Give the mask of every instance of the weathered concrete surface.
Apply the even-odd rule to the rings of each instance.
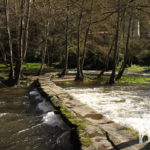
[[[50,79],[51,78],[51,74],[47,74],[47,75],[39,77],[38,81],[42,91],[46,93],[51,101],[54,105],[54,106],[59,107],[61,112],[72,124],[76,124],[78,127],[78,129],[80,140],[82,144],[82,149],[85,150],[113,150],[117,149],[126,150],[150,150],[150,148],[147,147],[149,143],[139,144],[138,143],[138,139],[134,136],[132,134],[130,130],[130,132],[128,131],[123,127],[107,119],[103,116],[97,113],[96,111],[70,96],[65,90],[60,87],[56,86]]]

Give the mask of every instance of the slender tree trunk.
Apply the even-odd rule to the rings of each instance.
[[[46,55],[47,49],[48,39],[49,33],[50,21],[49,20],[51,14],[50,10],[51,12],[51,5],[50,0],[49,1],[49,5],[48,10],[49,18],[48,17],[47,22],[45,30],[45,46],[43,51],[42,52],[41,66],[39,71],[38,74],[39,75],[41,75],[42,72],[44,67]]]
[[[26,55],[26,53],[28,45],[28,37],[29,27],[29,23],[31,11],[31,6],[32,0],[24,0],[16,1],[16,0],[15,1],[16,17],[17,18],[16,21],[18,20],[19,23],[17,31],[17,57],[15,69],[15,83],[17,84],[23,76],[22,70],[23,72],[23,66]],[[18,8],[17,7],[17,2],[19,6]],[[19,10],[21,11],[16,10],[18,9],[19,8]]]
[[[52,66],[54,58],[54,54],[55,46],[55,35],[53,35],[52,44],[51,51],[50,62],[50,66]]]
[[[18,84],[19,80],[20,82],[22,70],[23,68],[22,69],[23,61],[23,39],[24,35],[23,31],[24,17],[24,9],[25,1],[23,0],[21,0],[20,8],[20,12],[21,16],[20,15],[19,20],[18,35],[19,36],[18,39],[19,39],[18,42],[18,47],[17,56],[17,60],[15,70],[15,80],[16,84]]]
[[[111,45],[111,46],[106,56],[104,64],[104,69],[102,69],[102,70],[98,76],[98,78],[101,78],[104,73],[107,69],[109,64],[109,58],[114,46],[114,38]]]
[[[77,29],[77,72],[75,80],[83,80],[80,70],[80,66],[81,68],[80,63],[80,32],[81,28],[80,30],[81,26],[81,22],[83,14],[83,8],[85,0],[82,0],[81,8],[80,11],[78,24]]]
[[[86,30],[86,32],[84,42],[83,51],[83,55],[81,59],[80,70],[82,78],[83,80],[84,78],[83,69],[86,55],[86,48],[88,37],[89,31],[91,26],[92,20],[92,16],[93,4],[93,0],[91,0],[91,5],[90,12],[90,16],[88,26]]]
[[[130,34],[131,28],[132,16],[132,12],[131,12],[129,20],[128,30],[126,44],[126,48],[124,58],[124,60],[118,74],[116,78],[116,80],[119,80],[122,76],[127,65],[128,59],[129,48]]]
[[[120,27],[120,23],[121,19],[120,14],[120,0],[118,0],[118,5],[117,20],[116,32],[115,41],[114,53],[113,62],[113,67],[109,82],[109,84],[115,84],[115,80],[116,68],[117,64],[118,50],[119,41]]]
[[[31,11],[31,6],[32,0],[28,0],[27,3],[27,11],[26,15],[27,17],[25,27],[24,41],[23,54],[23,59],[25,60],[27,50],[28,44],[28,40],[29,30],[29,26]]]
[[[88,38],[89,28],[90,30],[91,23],[89,23],[89,24],[86,31],[84,43],[83,50],[83,57],[81,59],[80,70],[82,78],[84,78],[83,69],[85,60],[86,52],[86,46]]]
[[[48,23],[46,26],[46,29],[45,36],[46,34],[45,39],[45,46],[43,51],[42,52],[41,66],[39,71],[38,74],[39,75],[41,75],[42,72],[44,67],[46,54],[47,48],[47,44],[48,38],[47,40],[48,36],[49,33],[48,32],[49,24],[49,20]]]
[[[69,55],[68,42],[68,33],[69,19],[69,0],[67,0],[67,10],[66,23],[65,36],[65,43],[66,47],[65,58],[64,68],[63,71],[60,76],[62,76],[66,75],[68,67],[68,59]]]
[[[47,66],[51,65],[50,64],[50,57],[49,50],[47,50]]]
[[[9,9],[10,5],[9,0],[4,0],[5,9],[6,23],[8,35],[8,40],[9,38],[8,42],[9,40],[9,53],[10,57],[9,55],[10,59],[10,66],[9,79],[10,81],[14,79],[14,74],[13,59],[13,55],[12,40],[10,28],[10,18],[9,16],[10,12],[9,11],[10,7]]]

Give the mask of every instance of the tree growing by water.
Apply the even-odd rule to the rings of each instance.
[[[14,5],[8,0],[4,0],[5,13],[6,21],[6,26],[8,35],[9,47],[9,52],[10,58],[9,56],[10,62],[10,73],[9,78],[7,82],[9,84],[14,84],[18,83],[21,78],[22,74],[22,68],[26,55],[28,44],[28,36],[29,24],[31,9],[31,5],[32,1],[31,0],[27,0],[27,1],[22,0],[19,2],[15,1]],[[14,61],[13,49],[13,43],[10,24],[10,10],[11,10],[10,6],[14,6],[15,7],[14,10],[15,13],[13,18],[15,18],[16,24],[16,31],[14,32],[18,33],[15,35],[17,40],[16,42],[17,48],[15,68],[14,67],[13,59]]]
[[[66,74],[68,67],[77,68],[76,80],[83,80],[84,78],[83,69],[102,69],[101,76],[107,69],[112,70],[109,82],[111,84],[115,83],[115,80],[120,78],[128,64],[137,58],[137,56],[140,61],[142,53],[147,52],[149,46],[144,43],[148,43],[148,39],[142,37],[142,33],[139,37],[135,37],[130,33],[136,33],[133,29],[137,21],[140,25],[140,28],[144,31],[148,31],[149,26],[143,21],[148,20],[149,7],[147,5],[149,0],[144,0],[142,3],[138,0],[130,1],[132,0],[113,0],[109,1],[99,0],[98,1],[92,0],[87,1],[83,0],[76,1],[66,0],[59,1],[59,0],[40,0],[34,1],[26,0],[4,0],[0,3],[5,9],[0,9],[0,11],[5,12],[0,15],[1,18],[0,23],[5,24],[5,28],[2,28],[0,33],[2,36],[2,42],[0,42],[0,51],[4,61],[10,63],[10,81],[14,81],[14,83],[18,83],[23,76],[23,65],[25,61],[37,62],[41,62],[41,67],[39,74],[41,73],[46,63],[52,67],[58,67],[62,69],[62,76]],[[118,76],[116,78],[116,69],[121,61],[122,63]],[[139,41],[145,41],[140,45]],[[132,8],[133,13],[129,13]],[[141,53],[139,58],[137,54]],[[143,51],[144,47],[147,50]],[[132,17],[129,15],[132,14]]]

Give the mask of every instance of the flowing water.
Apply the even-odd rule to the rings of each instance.
[[[66,125],[63,121],[59,114],[54,114],[54,109],[49,102],[47,102],[39,93],[36,88],[29,92],[29,96],[25,91],[27,90],[18,88],[19,89],[6,88],[8,89],[0,89],[0,150],[70,150],[74,149],[70,139],[71,128]]]
[[[93,108],[98,112],[102,114],[108,118],[120,124],[134,129],[138,131],[139,133],[139,137],[140,143],[144,141],[146,139],[150,140],[150,84],[140,85],[116,86],[107,86],[91,87],[91,85],[88,87],[87,85],[83,87],[81,87],[81,83],[78,87],[71,87],[65,88],[68,92],[70,94],[77,99]]]

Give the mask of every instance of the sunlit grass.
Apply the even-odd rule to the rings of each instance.
[[[150,67],[148,66],[142,66],[136,65],[132,65],[132,66],[128,68],[127,67],[125,71],[128,72],[136,72],[134,73],[144,72],[150,70]]]
[[[150,77],[136,76],[124,76],[118,81],[116,82],[119,84],[143,84],[150,83]]]
[[[5,79],[5,81],[8,77],[9,73],[7,72],[1,72],[0,75],[0,79]]]
[[[0,64],[0,68],[7,68],[8,66],[4,64]]]
[[[41,63],[24,63],[23,68],[26,69],[40,69]]]
[[[23,66],[24,69],[39,69],[41,65],[41,63],[24,63]],[[9,68],[9,63],[8,65],[2,64],[0,64],[0,68]],[[15,67],[15,66],[14,65],[14,67]]]

